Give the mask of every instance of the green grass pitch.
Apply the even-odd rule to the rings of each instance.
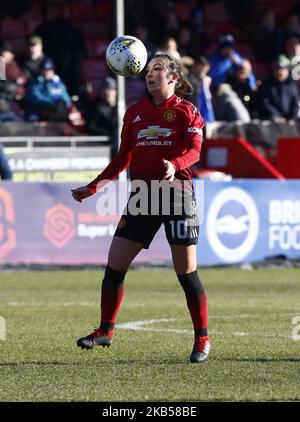
[[[91,351],[78,349],[75,344],[78,337],[88,334],[98,323],[98,301],[103,271],[27,272],[1,273],[0,278],[0,315],[5,318],[6,330],[6,340],[0,340],[0,401],[192,401],[300,401],[300,341],[293,340],[292,333],[300,335],[292,321],[300,313],[299,290],[300,274],[298,269],[273,268],[248,271],[237,269],[206,269],[199,272],[205,286],[209,300],[210,328],[212,347],[209,361],[204,364],[189,364],[189,356],[193,343],[192,328],[183,293],[174,273],[168,269],[144,269],[128,271],[125,296],[118,318],[119,326],[111,349],[96,347]]]

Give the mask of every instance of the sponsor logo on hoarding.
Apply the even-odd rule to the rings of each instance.
[[[285,251],[288,250],[300,250],[300,200],[289,200],[291,199],[277,200],[274,199],[269,202],[269,248],[272,250],[276,248],[279,248]]]
[[[75,220],[74,211],[62,204],[58,204],[47,210],[45,215],[44,236],[57,248],[61,248],[65,246],[76,234],[75,225]]]
[[[2,188],[0,188],[0,259],[3,259],[9,252],[15,248],[16,244],[16,232],[13,226],[15,219],[13,203],[13,199],[12,194]]]
[[[259,218],[256,206],[251,196],[243,190],[239,188],[234,187],[222,190],[213,200],[209,208],[207,218],[207,234],[209,242],[214,252],[224,261],[230,263],[238,262],[244,259],[252,250],[257,240],[259,228]]]

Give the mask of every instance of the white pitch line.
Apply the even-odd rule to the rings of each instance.
[[[192,334],[195,332],[191,329],[173,329],[165,328],[161,329],[157,328],[147,327],[147,325],[151,325],[159,323],[179,321],[184,320],[181,318],[169,318],[171,319],[162,318],[164,319],[135,321],[126,323],[116,324],[116,328],[139,331],[164,333]],[[89,302],[64,302],[60,303],[26,302],[9,302],[4,305],[19,306],[41,306],[45,307],[70,306],[83,306],[92,307],[97,306],[97,303],[93,304]],[[258,335],[244,332],[223,332],[210,330],[211,335],[229,336],[248,337],[258,337]],[[246,314],[232,315],[225,315],[213,315],[209,318],[221,319],[252,318],[259,318],[259,316]],[[276,335],[278,334],[268,335],[259,334],[259,337],[272,338],[279,338],[292,339],[292,336]]]
[[[126,323],[116,324],[116,328],[120,329],[151,332],[156,332],[167,333],[167,332],[183,334],[193,334],[195,330],[179,329],[170,329],[166,328],[162,329],[150,328],[146,327],[147,325],[152,324],[164,322],[169,322],[183,320],[181,319],[160,319],[156,320],[150,320],[134,321]],[[258,337],[258,335],[254,335],[250,333],[242,332],[225,332],[209,330],[211,335],[229,336],[246,337]],[[291,339],[291,336],[286,336],[274,334],[275,335],[266,335],[260,334],[259,337],[276,338],[284,338]]]
[[[99,306],[98,302],[93,303],[91,302],[54,302],[50,303],[42,302],[22,302],[12,301],[10,302],[0,302],[0,305],[7,306],[7,305],[12,306],[41,306],[45,307],[70,306],[75,306],[92,307]],[[249,314],[231,314],[233,315],[227,314],[214,314],[209,316],[209,319],[232,319],[239,318],[237,319],[246,318],[261,318],[261,315]],[[292,312],[294,309],[300,311],[300,309],[294,308],[283,309],[288,312]],[[273,312],[268,315],[278,315],[279,311],[282,311],[282,309],[278,307],[278,312]],[[171,322],[171,319],[166,320]],[[173,319],[174,321],[179,319]],[[131,305],[128,306],[131,307]]]

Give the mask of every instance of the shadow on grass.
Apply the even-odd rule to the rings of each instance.
[[[43,366],[51,365],[64,366],[81,366],[84,364],[103,366],[107,367],[108,362],[111,366],[120,365],[167,365],[177,365],[200,366],[207,365],[210,363],[233,362],[250,363],[276,363],[293,362],[297,363],[300,362],[300,358],[287,357],[279,358],[216,358],[212,357],[208,360],[200,364],[195,364],[191,365],[188,359],[184,358],[175,360],[168,360],[164,359],[160,360],[120,360],[116,361],[112,360],[98,361],[77,361],[73,362],[53,361],[31,361],[9,362],[4,362],[0,363],[0,367],[14,367],[30,365]]]
[[[264,357],[258,358],[245,358],[242,357],[238,358],[211,358],[210,360],[218,361],[235,362],[259,362],[263,363],[276,362],[300,362],[300,357],[288,357],[268,358],[262,358]]]
[[[78,365],[82,366],[82,365],[87,363],[90,364],[94,364],[100,366],[107,366],[108,362],[111,365],[130,365],[138,363],[142,363],[138,361],[120,361],[116,362],[108,361],[97,362],[95,361],[85,362],[79,361],[73,362],[51,361],[21,361],[19,362],[10,362],[0,363],[0,367],[4,366],[9,367],[14,367],[30,365],[45,366],[49,365],[66,366],[74,366]]]

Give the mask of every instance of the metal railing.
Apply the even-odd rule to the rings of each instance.
[[[111,139],[107,136],[35,136],[12,136],[8,137],[4,136],[0,136],[0,144],[1,144],[7,147],[11,147],[24,148],[30,150],[35,148],[52,147],[68,147],[72,149],[83,147],[107,146],[111,144]]]

